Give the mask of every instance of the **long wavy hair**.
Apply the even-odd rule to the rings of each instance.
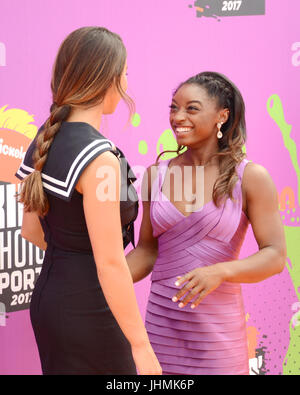
[[[243,147],[246,141],[246,137],[245,106],[243,98],[238,88],[225,76],[219,73],[213,72],[203,72],[190,78],[178,86],[173,95],[183,86],[189,84],[194,84],[200,86],[205,89],[209,97],[217,99],[218,109],[229,109],[229,117],[226,123],[223,124],[221,130],[223,137],[218,140],[218,151],[210,156],[209,160],[215,156],[219,157],[219,176],[215,182],[213,189],[213,201],[218,208],[223,198],[228,197],[233,200],[233,189],[238,177],[236,172],[236,168],[246,155],[243,151]],[[160,157],[167,152],[176,152],[178,156],[185,146],[180,145],[176,151],[168,150],[161,152],[156,159],[157,164]]]
[[[132,114],[134,110],[134,102],[123,90],[121,86],[121,76],[125,66],[127,55],[125,47],[120,36],[102,27],[84,27],[76,30],[67,36],[60,46],[53,68],[51,83],[51,87],[53,103],[50,108],[50,114],[41,131],[36,137],[36,144],[33,159],[35,170],[21,182],[21,190],[18,201],[24,204],[24,210],[30,212],[37,212],[42,218],[50,210],[47,196],[43,189],[41,172],[47,159],[49,149],[62,124],[70,115],[72,108],[79,107],[89,108],[101,103],[110,87],[114,84],[121,96],[127,104]]]

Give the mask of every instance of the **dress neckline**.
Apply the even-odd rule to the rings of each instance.
[[[170,161],[174,158],[169,159],[161,162],[160,165],[164,166],[164,171],[163,173],[161,187],[159,184],[159,191],[164,197],[169,204],[176,212],[184,218],[188,218],[192,215],[198,213],[213,204],[214,205],[216,209],[221,209],[221,207],[218,208],[214,203],[213,199],[209,201],[196,210],[191,212],[189,215],[186,215],[179,210],[170,200],[163,192],[162,189],[164,182],[166,173],[169,167]],[[241,210],[241,215],[242,215],[244,219],[248,221],[248,217],[247,216],[244,212],[245,211]],[[223,202],[222,206],[225,204]]]
[[[175,211],[179,213],[182,217],[187,218],[193,214],[201,211],[208,206],[212,204],[214,204],[213,200],[208,201],[208,202],[203,205],[198,209],[194,211],[190,212],[190,214],[188,215],[186,215],[179,210],[170,200],[163,192],[162,189],[164,182],[166,173],[169,167],[170,161],[174,158],[169,158],[171,159],[166,160],[160,163],[164,166],[164,173],[163,173],[161,186],[159,186],[159,191],[165,198],[168,203],[173,207]]]

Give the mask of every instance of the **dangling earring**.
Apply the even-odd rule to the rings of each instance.
[[[217,124],[218,131],[217,136],[218,139],[221,139],[223,137],[223,133],[221,132],[221,128],[223,124],[223,122],[221,122]]]

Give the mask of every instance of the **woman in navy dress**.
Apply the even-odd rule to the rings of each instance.
[[[121,150],[98,132],[102,114],[112,114],[121,98],[131,105],[130,99],[125,92],[127,88],[126,67],[126,50],[120,37],[104,28],[96,27],[87,27],[76,30],[67,37],[60,47],[54,67],[51,85],[53,100],[50,115],[30,146],[24,160],[16,174],[22,181],[20,200],[24,205],[22,236],[46,251],[43,266],[32,297],[30,313],[44,374],[136,374],[136,367],[140,374],[161,374],[160,366],[150,344],[136,301],[133,285],[123,249],[133,238],[133,223],[137,215],[137,196],[132,183],[134,176],[128,177],[130,167]]]

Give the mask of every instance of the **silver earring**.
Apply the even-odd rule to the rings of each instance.
[[[217,124],[218,131],[217,136],[218,139],[221,139],[223,137],[223,133],[221,132],[221,128],[223,124],[222,122],[221,122]]]

